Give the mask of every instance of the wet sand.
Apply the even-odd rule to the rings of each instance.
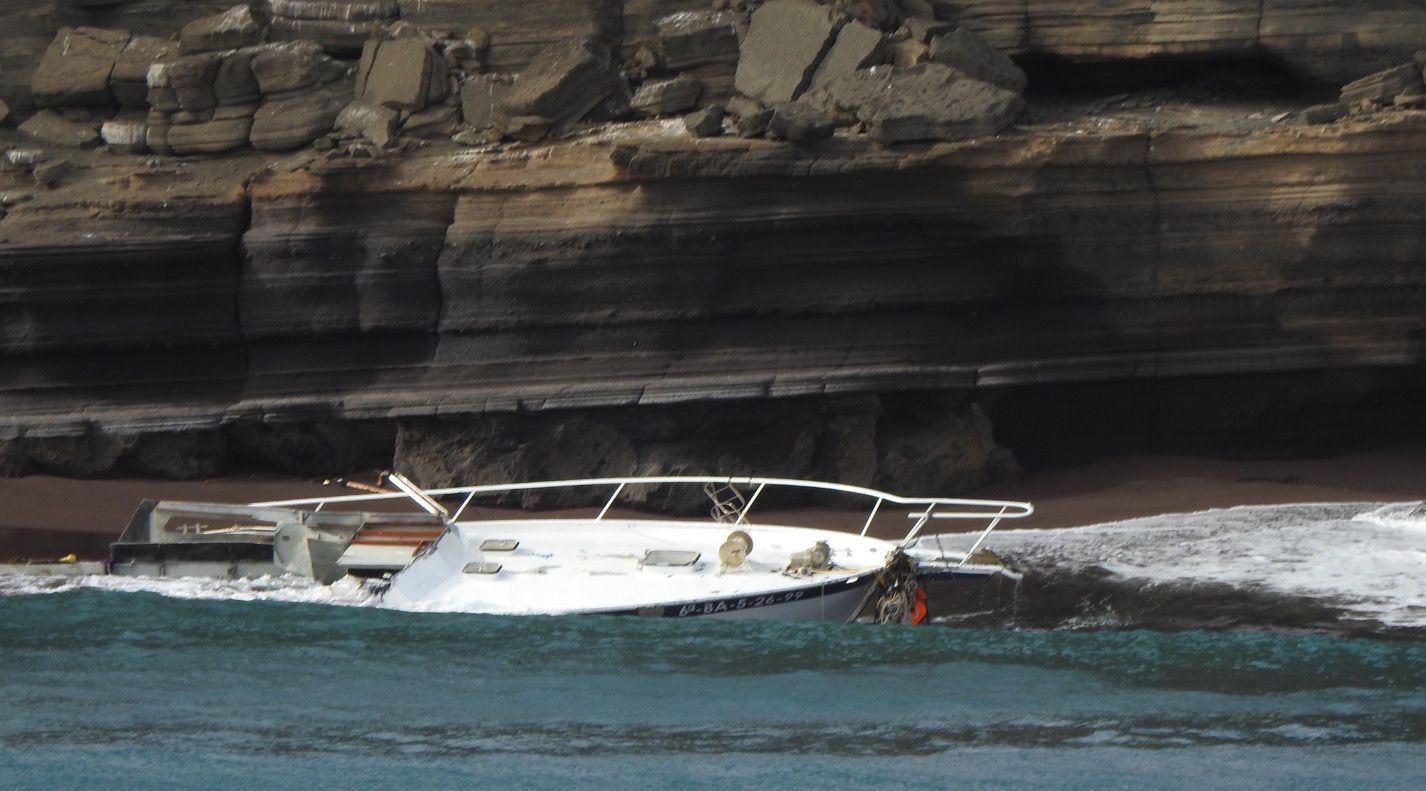
[[[1054,528],[1083,525],[1165,513],[1193,511],[1237,505],[1258,505],[1300,502],[1396,501],[1426,499],[1426,448],[1348,454],[1329,458],[1294,460],[1229,460],[1166,456],[1133,456],[1051,471],[1028,473],[1019,480],[947,495],[1032,501],[1037,512],[1015,527]],[[318,480],[253,476],[186,482],[133,479],[79,481],[40,475],[0,480],[0,560],[57,557],[72,552],[86,559],[106,556],[108,543],[121,532],[141,498],[243,503],[266,500],[350,494],[350,490],[324,486]],[[848,527],[860,516],[808,509],[794,523],[822,523],[830,527]],[[894,535],[903,529],[904,515],[892,514],[878,520],[875,534]]]

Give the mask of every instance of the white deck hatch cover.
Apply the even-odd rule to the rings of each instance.
[[[642,566],[673,567],[685,567],[694,565],[701,558],[701,553],[694,551],[672,550],[647,550],[641,562]]]
[[[497,574],[502,568],[502,564],[486,562],[471,562],[464,565],[463,572],[467,574],[483,574],[490,575]]]
[[[479,546],[480,551],[509,552],[514,551],[519,545],[519,540],[503,539],[485,539]]]

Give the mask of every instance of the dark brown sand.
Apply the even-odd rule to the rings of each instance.
[[[1127,457],[1070,468],[1025,474],[1019,481],[997,484],[969,493],[910,493],[1033,501],[1037,512],[1014,527],[1055,528],[1228,506],[1306,502],[1390,501],[1426,499],[1426,448],[1369,452],[1306,460],[1226,460],[1163,456]],[[43,475],[0,480],[0,560],[55,557],[73,552],[86,559],[106,556],[108,544],[123,528],[137,503],[144,498],[243,503],[267,500],[353,493],[312,481],[293,478],[236,477],[196,482],[148,480],[68,480]],[[861,515],[809,509],[787,522],[843,528],[859,526]],[[905,514],[887,513],[878,519],[874,534],[892,536],[904,531]]]

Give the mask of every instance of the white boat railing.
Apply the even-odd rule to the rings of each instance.
[[[977,499],[906,497],[865,487],[821,481],[766,477],[670,476],[580,479],[420,489],[401,476],[393,474],[388,476],[401,491],[259,502],[249,505],[264,507],[295,507],[312,506],[319,510],[327,506],[407,498],[415,501],[422,509],[455,522],[477,496],[557,488],[614,487],[613,492],[594,520],[603,520],[628,486],[693,484],[756,488],[745,504],[736,510],[735,524],[745,524],[753,505],[767,486],[835,492],[869,498],[874,502],[859,534],[865,536],[884,503],[917,507],[908,517],[917,520],[900,543],[903,548],[914,542],[931,519],[988,520],[989,524],[966,554],[967,558],[979,548],[989,534],[1002,520],[1026,518],[1035,511],[1028,502]],[[433,498],[465,495],[462,503],[452,515]]]

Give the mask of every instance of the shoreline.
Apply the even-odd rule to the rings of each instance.
[[[971,492],[945,493],[950,496],[1031,501],[1036,507],[1035,515],[1002,529],[1066,528],[1168,513],[1190,512],[1241,505],[1270,505],[1301,502],[1402,501],[1426,499],[1426,447],[1352,453],[1315,459],[1232,460],[1182,456],[1128,456],[1060,469],[1030,472],[1013,481],[995,483]],[[0,561],[59,557],[72,552],[85,560],[106,557],[108,543],[119,535],[141,498],[243,503],[284,498],[332,496],[343,491],[295,476],[255,475],[196,481],[137,479],[78,480],[37,475],[0,480],[0,502],[6,505],[0,517]],[[808,511],[814,522],[822,522],[827,510]]]

